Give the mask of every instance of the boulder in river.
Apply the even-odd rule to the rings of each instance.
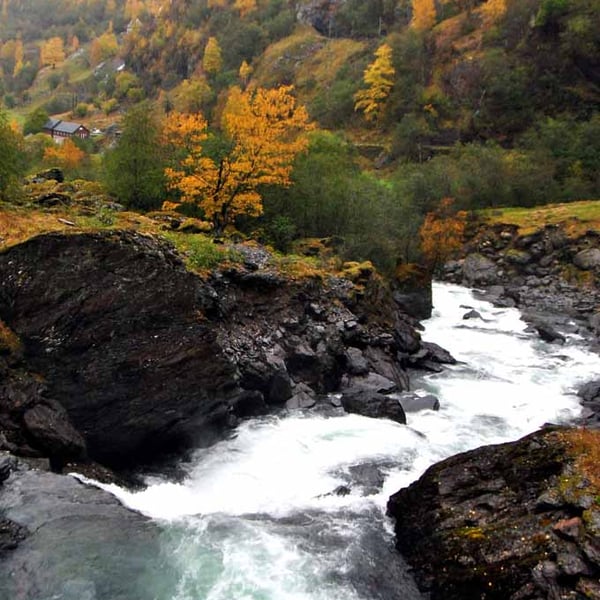
[[[488,258],[477,253],[467,255],[463,263],[462,270],[463,276],[466,282],[471,285],[488,285],[496,283],[497,279],[496,272],[496,266],[494,262]]]
[[[522,600],[600,597],[600,507],[597,502],[598,493],[587,470],[595,466],[581,461],[600,441],[600,433],[563,429],[548,429],[530,435],[517,442],[479,448],[450,458],[429,468],[421,478],[389,499],[388,512],[395,521],[396,543],[398,549],[413,567],[421,589],[430,593],[431,600]]]
[[[374,391],[355,389],[351,389],[342,394],[341,402],[343,407],[346,412],[354,413],[373,418],[386,418],[402,424],[406,424],[406,415],[399,401],[396,397],[379,393]]]
[[[437,411],[440,407],[440,403],[438,398],[431,394],[426,394],[422,395],[412,392],[404,392],[397,395],[397,396],[406,414],[409,413],[425,410],[432,410]]]

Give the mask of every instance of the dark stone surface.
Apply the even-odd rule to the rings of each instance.
[[[134,462],[158,449],[192,436],[199,426],[227,412],[226,391],[235,385],[235,369],[216,342],[216,335],[196,317],[199,311],[210,309],[215,304],[208,288],[201,287],[199,280],[186,271],[181,261],[167,245],[137,234],[103,233],[74,236],[52,235],[40,236],[0,254],[0,279],[4,282],[0,306],[0,315],[25,342],[27,363],[30,369],[44,376],[48,394],[66,408],[71,423],[84,436],[90,457],[112,465]]]
[[[392,396],[382,394],[375,391],[351,389],[343,393],[341,400],[343,408],[347,412],[359,414],[363,416],[374,418],[384,418],[392,420],[402,424],[406,424],[406,415],[398,399]]]
[[[140,515],[126,509],[109,493],[82,484],[72,477],[34,471],[20,463],[0,488],[0,598],[8,600],[39,600],[49,598],[60,598],[64,600],[146,600],[153,597],[167,597],[166,593],[174,578],[169,565],[161,553],[161,532],[156,526]]]
[[[600,328],[595,321],[596,310],[600,302],[600,270],[597,265],[600,254],[600,235],[592,229],[577,237],[568,236],[565,228],[558,225],[547,225],[530,234],[520,236],[515,225],[481,225],[473,227],[463,248],[463,261],[450,261],[444,268],[443,276],[445,280],[484,288],[481,297],[500,307],[516,306],[530,315],[533,323],[543,318],[555,329],[560,329],[565,317],[576,322],[579,333],[590,337],[598,345]]]
[[[417,412],[423,410],[432,410],[437,411],[440,407],[439,399],[435,396],[430,394],[421,395],[411,392],[404,392],[397,396],[401,405],[406,413]]]
[[[407,366],[421,366],[419,357],[435,362],[441,355],[430,348],[424,353],[416,321],[399,310],[391,292],[371,270],[365,270],[358,285],[344,278],[288,280],[269,264],[269,253],[261,248],[244,248],[245,263],[217,271],[203,279],[187,271],[180,257],[168,243],[130,231],[81,234],[47,234],[0,252],[0,317],[22,341],[21,353],[0,359],[0,448],[31,456],[49,456],[57,471],[66,462],[88,458],[115,468],[128,467],[186,447],[211,443],[221,427],[235,425],[236,419],[263,413],[267,406],[314,406],[317,396],[338,390],[345,376],[359,377],[368,372],[391,381],[397,389],[408,389]]]
[[[598,590],[597,578],[600,573],[600,514],[589,483],[576,472],[562,436],[562,430],[545,430],[528,436],[517,442],[481,448],[455,456],[433,466],[416,482],[391,496],[387,511],[395,519],[396,546],[413,567],[420,587],[431,594],[431,600],[555,600],[570,598],[597,598],[596,591],[587,596],[584,590]]]

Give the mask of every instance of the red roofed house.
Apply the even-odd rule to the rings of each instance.
[[[78,137],[84,139],[88,138],[90,135],[90,131],[82,124],[65,121],[58,119],[49,118],[43,128],[44,132],[49,133],[56,142],[61,143],[64,139],[72,137]]]

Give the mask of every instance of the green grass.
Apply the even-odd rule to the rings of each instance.
[[[546,225],[555,224],[562,224],[569,235],[574,237],[582,234],[589,230],[600,230],[600,200],[589,200],[569,203],[552,204],[531,208],[514,207],[516,208],[488,209],[480,211],[477,214],[490,224],[512,224],[518,226],[521,234],[530,233]]]
[[[184,257],[189,268],[195,271],[204,272],[215,268],[224,263],[231,262],[239,262],[240,258],[233,250],[223,245],[215,244],[212,238],[203,234],[189,234],[174,232],[163,232],[161,235],[171,242]]]

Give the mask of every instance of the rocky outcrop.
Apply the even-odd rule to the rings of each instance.
[[[591,484],[586,472],[577,465],[571,439],[572,431],[555,429],[535,433],[517,442],[481,448],[455,456],[431,467],[417,482],[393,495],[388,502],[388,512],[394,518],[397,548],[414,568],[419,586],[431,594],[431,600],[529,600],[600,597],[600,507],[597,502],[597,489]]]
[[[67,600],[81,600],[85,598],[110,598],[114,600],[140,600],[155,597],[166,597],[169,583],[174,577],[171,568],[161,552],[161,531],[147,519],[123,507],[116,498],[107,492],[82,484],[74,478],[31,469],[23,462],[0,452],[0,474],[7,464],[8,475],[0,485],[0,599],[38,600],[42,598],[59,598]]]
[[[499,306],[517,306],[525,312],[525,319],[540,323],[540,319],[547,321],[547,325],[565,328],[568,321],[575,319],[580,333],[598,335],[597,310],[600,303],[600,233],[591,230],[576,238],[568,236],[563,226],[548,225],[531,234],[520,235],[515,225],[484,225],[472,232],[463,250],[464,260],[449,262],[445,267],[443,279],[485,289],[484,297]]]
[[[236,422],[236,418],[262,414],[276,406],[307,407],[314,404],[319,395],[338,390],[344,378],[387,378],[399,391],[409,387],[405,367],[445,360],[438,352],[423,346],[413,319],[400,311],[390,292],[371,270],[365,269],[356,281],[325,276],[297,279],[282,276],[270,263],[268,252],[244,245],[236,250],[243,259],[203,279],[187,271],[180,257],[168,243],[135,233],[108,232],[75,235],[47,234],[0,253],[0,318],[22,342],[19,355],[0,357],[0,368],[5,375],[0,384],[0,447],[31,456],[50,456],[57,469],[63,462],[88,458],[118,468],[182,446],[209,443],[218,429]]]

